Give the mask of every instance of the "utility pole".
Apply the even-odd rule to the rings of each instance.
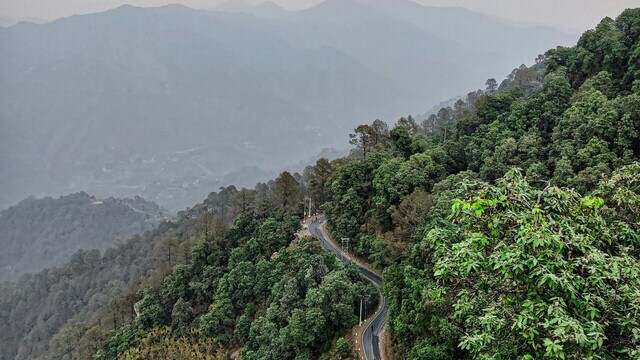
[[[348,253],[349,249],[349,238],[342,238],[342,252],[346,253],[344,254]]]
[[[362,324],[362,319],[363,303],[363,299],[361,295],[360,304],[360,327]]]
[[[367,308],[369,297],[370,297],[369,294],[366,294],[364,298],[364,302],[365,306],[364,311],[365,309],[365,318],[369,317],[368,316],[368,308]]]
[[[311,217],[311,198],[305,196],[304,201],[304,217]],[[309,201],[308,208],[307,207],[307,200]]]

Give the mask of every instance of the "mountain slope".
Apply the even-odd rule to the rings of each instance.
[[[45,268],[62,264],[78,249],[96,249],[102,252],[114,245],[116,241],[128,239],[135,234],[139,234],[152,229],[165,219],[164,211],[154,203],[147,202],[141,198],[129,199],[117,199],[111,198],[99,200],[84,193],[78,193],[57,198],[27,199],[14,206],[0,212],[0,246],[3,250],[0,254],[0,280],[14,280],[26,272],[35,272]]]
[[[290,12],[271,1],[266,1],[252,8],[249,12],[251,14],[262,17],[275,19],[280,18],[287,16]]]
[[[317,124],[336,126],[337,117],[361,117],[363,112],[348,104],[374,104],[386,99],[401,100],[402,92],[390,81],[372,72],[342,53],[329,49],[305,50],[296,48],[278,37],[263,35],[263,24],[253,19],[235,20],[236,15],[215,15],[174,6],[155,9],[124,7],[106,13],[65,19],[43,26],[18,26],[0,32],[0,46],[7,55],[0,59],[2,89],[3,163],[11,178],[3,176],[2,183],[12,190],[3,196],[20,195],[20,187],[28,187],[30,193],[65,191],[77,189],[122,195],[130,191],[142,192],[152,181],[167,180],[184,174],[219,177],[246,166],[283,167],[317,151],[311,146],[304,147],[301,155],[288,152],[288,145],[328,143],[327,137],[318,136]],[[326,72],[342,74],[340,81],[361,86],[358,90],[321,82]],[[172,159],[191,149],[199,149],[187,155],[185,161],[176,162]],[[299,91],[301,82],[309,98],[301,98]],[[66,174],[76,175],[71,189],[66,187],[72,182]],[[338,109],[340,113],[327,114],[323,109]],[[112,191],[102,189],[110,184]]]
[[[572,44],[578,37],[542,27],[519,27],[504,23],[500,19],[459,8],[443,8],[423,6],[408,0],[327,0],[316,6],[293,14],[285,19],[290,25],[288,30],[293,34],[313,42],[333,47],[351,55],[376,71],[387,74],[407,85],[420,95],[422,103],[432,103],[444,97],[451,97],[464,92],[487,79],[489,73],[502,77],[507,71],[525,60],[533,58],[552,46]]]
[[[271,1],[265,1],[257,5],[253,5],[243,0],[229,0],[217,5],[213,10],[217,12],[249,14],[258,17],[273,19],[281,18],[289,14],[289,12]]]
[[[232,13],[245,13],[251,10],[254,6],[243,0],[228,0],[221,3],[214,8],[215,11],[225,12]]]
[[[565,34],[534,28],[513,28],[490,17],[461,10],[428,8],[402,1],[384,5],[354,0],[329,0],[321,5],[274,19],[250,14],[255,9],[274,8],[267,3],[253,8],[248,14],[199,11],[175,5],[156,8],[122,7],[102,13],[65,18],[44,25],[22,24],[0,30],[0,167],[0,185],[5,190],[0,196],[0,207],[8,206],[31,194],[41,195],[88,191],[99,196],[131,196],[137,193],[172,209],[183,209],[191,199],[207,195],[195,182],[219,182],[226,174],[254,165],[271,172],[338,143],[337,136],[364,119],[393,118],[407,112],[418,112],[437,99],[457,95],[494,73],[506,73],[514,66],[505,54],[519,58],[533,58],[540,50],[537,44],[549,42],[544,48],[565,40]],[[446,26],[424,25],[440,18],[455,20],[472,34],[446,31]],[[184,197],[172,188],[198,192]]]

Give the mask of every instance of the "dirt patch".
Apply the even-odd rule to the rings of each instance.
[[[295,234],[294,238],[290,243],[288,247],[293,248],[297,246],[301,238],[306,237],[311,237],[311,233],[309,232],[307,220],[305,219],[300,222],[299,229]]]
[[[380,335],[383,360],[394,360],[392,345],[392,340],[390,335],[388,331],[386,326]]]
[[[354,326],[351,330],[349,341],[352,345],[353,353],[356,355],[355,359],[364,359],[365,357],[364,347],[362,345],[363,333],[367,325],[366,321],[361,324],[363,325],[358,325]]]

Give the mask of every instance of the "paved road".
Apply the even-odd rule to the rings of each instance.
[[[387,302],[382,292],[383,281],[381,277],[369,270],[355,263],[359,268],[362,275],[375,285],[380,290],[382,307],[380,311],[375,314],[373,320],[369,323],[364,332],[363,339],[363,343],[366,360],[378,360],[382,359],[381,354],[379,336],[383,329],[387,318]],[[345,262],[351,261],[335,244],[325,237],[321,230],[321,225],[324,221],[324,217],[318,217],[318,220],[310,222],[309,227],[310,233],[316,238],[320,239],[324,248],[337,254],[340,259]]]

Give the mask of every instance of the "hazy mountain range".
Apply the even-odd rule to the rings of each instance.
[[[213,10],[218,12],[251,14],[258,17],[271,18],[281,18],[291,13],[273,2],[269,1],[266,1],[258,5],[251,4],[242,0],[228,0],[216,6]]]
[[[550,28],[518,26],[460,8],[432,8],[401,0],[328,0],[315,7],[291,13],[269,3],[255,7],[239,2],[228,2],[209,12],[175,5],[149,9],[126,6],[102,13],[65,18],[42,25],[23,23],[0,29],[0,182],[0,209],[30,195],[59,194],[83,190],[99,195],[129,196],[139,194],[173,210],[183,208],[222,184],[227,174],[241,174],[247,185],[267,176],[270,170],[283,168],[315,155],[323,148],[345,144],[344,134],[356,124],[379,118],[390,120],[406,113],[421,113],[440,101],[475,89],[489,77],[501,77],[526,59],[531,59],[552,45],[571,43],[576,37]]]

